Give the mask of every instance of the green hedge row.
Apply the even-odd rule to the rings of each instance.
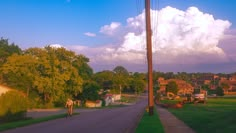
[[[8,122],[17,120],[24,119],[26,115],[27,107],[28,103],[27,102],[27,98],[22,94],[16,91],[9,91],[4,94],[0,95],[0,123]]]

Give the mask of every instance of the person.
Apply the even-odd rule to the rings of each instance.
[[[70,116],[72,116],[73,112],[73,102],[69,97],[66,102],[65,106],[68,110],[67,113],[67,117]]]

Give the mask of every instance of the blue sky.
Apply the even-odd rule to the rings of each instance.
[[[145,51],[145,46],[142,13],[143,15],[144,0],[0,0],[0,37],[7,38],[24,49],[31,47],[43,47],[50,44],[57,44],[79,53],[85,54],[91,61],[91,65],[95,71],[108,70],[112,69],[118,65],[123,65],[130,71],[146,71],[146,64]],[[154,69],[158,71],[168,71],[207,72],[236,72],[236,55],[234,51],[236,50],[236,19],[234,13],[236,5],[236,1],[231,0],[152,0],[153,15],[153,30],[158,32],[154,35],[161,35],[153,37],[154,57]],[[202,30],[194,30],[194,27],[188,27],[187,24],[197,27]],[[156,10],[160,11],[158,15],[154,15]],[[167,15],[171,18],[167,20]],[[198,52],[190,51],[194,49]],[[132,25],[137,23],[141,25]],[[168,35],[166,31],[169,31]]]

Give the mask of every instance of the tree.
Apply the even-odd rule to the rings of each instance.
[[[94,74],[92,80],[97,82],[102,88],[102,89],[106,90],[111,89],[113,89],[114,82],[113,79],[114,73],[111,71],[105,70],[107,71],[98,72]]]
[[[94,101],[100,99],[99,93],[98,93],[100,89],[100,86],[95,82],[87,82],[83,84],[83,92],[82,92],[83,94],[83,98],[86,100],[90,100]]]
[[[132,91],[138,94],[142,93],[144,90],[146,85],[145,78],[145,74],[140,73],[136,72],[134,74],[129,77],[129,88],[130,92]]]
[[[117,74],[118,74],[127,75],[125,76],[129,75],[129,72],[126,70],[128,69],[126,69],[122,66],[118,66],[114,68],[113,71]]]
[[[42,103],[45,105],[52,105],[56,103],[58,105],[63,104],[64,100],[68,97],[74,97],[82,92],[82,88],[83,80],[80,75],[79,69],[81,69],[80,64],[87,64],[79,60],[80,56],[75,54],[74,52],[68,51],[63,48],[53,48],[48,46],[44,48],[30,48],[24,51],[23,55],[14,54],[7,59],[2,68],[3,76],[4,81],[9,85],[21,90],[29,96],[32,93],[34,93],[34,98],[37,102]]]
[[[84,80],[90,80],[93,74],[93,69],[88,65],[89,59],[83,55],[77,55],[75,59],[72,64],[76,69],[77,67],[78,73]]]
[[[224,90],[226,91],[224,92],[228,92],[228,91],[230,87],[228,83],[223,83],[225,82],[221,83],[220,87]]]
[[[0,66],[4,63],[5,63],[8,57],[15,53],[16,54],[21,54],[22,50],[16,45],[14,43],[10,44],[9,45],[8,39],[5,39],[1,38],[0,41]]]
[[[122,91],[122,87],[126,86],[127,84],[129,74],[127,70],[122,66],[118,66],[113,69],[114,75],[114,82],[116,86],[116,88],[119,88],[120,94],[121,96]]]
[[[216,94],[219,96],[224,96],[224,92],[222,88],[221,87],[217,87],[216,90]]]
[[[144,80],[143,79],[133,78],[132,77],[130,84],[130,88],[134,90],[137,94],[139,94],[143,92],[146,84]]]
[[[178,91],[178,87],[175,81],[172,81],[168,82],[168,83],[166,87],[166,92],[171,92],[175,94],[176,95]]]
[[[21,90],[26,93],[27,98],[28,97],[31,89],[33,88],[34,81],[36,80],[35,76],[38,75],[36,70],[37,62],[34,57],[33,57],[29,55],[20,55],[14,54],[8,58],[6,62],[3,66],[2,69],[4,80],[10,86],[14,88],[17,88]]]

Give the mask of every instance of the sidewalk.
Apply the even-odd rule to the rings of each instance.
[[[163,125],[165,132],[166,133],[195,133],[194,131],[183,122],[177,118],[166,109],[162,108],[163,107],[156,106],[157,111],[160,118],[161,122]]]

